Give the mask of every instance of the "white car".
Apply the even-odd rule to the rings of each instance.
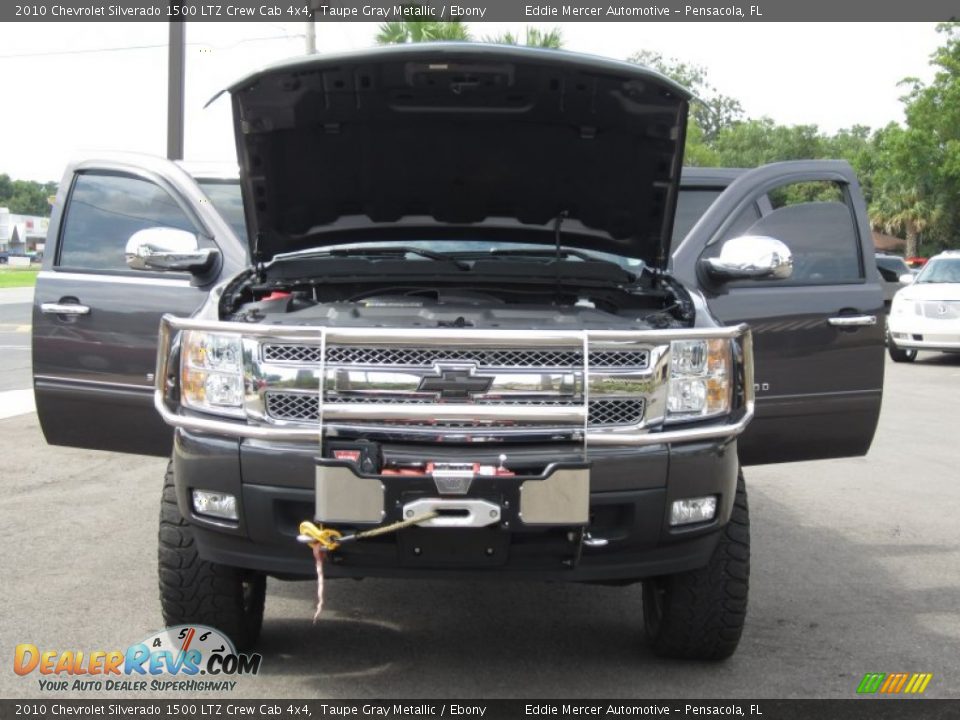
[[[946,352],[960,352],[960,251],[948,251],[931,258],[912,284],[898,292],[893,299],[889,317],[890,340],[888,350],[892,359],[897,362],[913,362],[919,350]]]

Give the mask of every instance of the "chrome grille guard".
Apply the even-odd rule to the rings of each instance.
[[[438,328],[426,329],[341,328],[267,325],[190,319],[164,315],[160,327],[154,404],[166,423],[186,430],[240,438],[289,442],[319,442],[321,438],[376,433],[395,439],[468,442],[498,440],[576,440],[588,445],[639,446],[737,437],[746,427],[754,414],[752,339],[747,325],[722,328],[630,331],[610,330],[565,331]],[[181,407],[178,398],[179,367],[170,367],[178,332],[185,330],[234,333],[242,337],[246,394],[245,419],[219,418]],[[663,426],[672,339],[733,338],[734,396],[731,415],[671,429]],[[578,357],[578,364],[546,369],[505,365],[493,371],[484,364],[482,373],[495,373],[487,389],[496,392],[470,394],[466,400],[446,402],[419,390],[430,370],[388,367],[389,379],[404,393],[394,398],[382,387],[384,366],[369,363],[359,366],[329,363],[327,348],[339,348],[334,357],[378,357],[349,352],[351,348],[397,350],[417,348],[433,359],[432,350],[453,357],[449,365],[458,365],[471,349],[495,357],[522,357],[523,352],[541,352],[566,364]],[[268,395],[277,392],[311,393],[315,401],[315,417],[290,421],[270,417]],[[591,413],[591,392],[607,400],[624,400],[623,386],[642,396],[640,423],[634,416]],[[379,384],[373,396],[361,381],[342,388],[335,374],[354,370]],[[277,360],[277,346],[316,347],[316,352]],[[590,424],[590,417],[630,417],[629,424],[603,427]],[[619,359],[629,357],[646,364],[646,368],[624,368]],[[603,363],[591,372],[591,358],[603,358]],[[619,395],[608,395],[610,386],[621,389]],[[296,364],[304,358],[311,365]]]

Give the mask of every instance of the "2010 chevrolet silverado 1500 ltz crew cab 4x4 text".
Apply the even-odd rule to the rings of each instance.
[[[315,558],[297,541],[301,520],[349,535],[412,519],[416,525],[337,547],[323,563],[327,577],[504,578],[627,584],[642,581],[645,635],[656,653],[719,660],[735,651],[746,615],[750,524],[741,465],[865,454],[870,444],[880,407],[883,369],[882,299],[861,192],[849,165],[832,161],[780,163],[749,171],[681,170],[689,94],[665,77],[640,66],[553,51],[440,43],[298,60],[257,72],[230,87],[240,170],[234,178],[153,158],[114,156],[74,163],[61,184],[35,301],[33,354],[37,408],[49,443],[172,456],[162,498],[159,560],[162,609],[167,624],[206,622],[247,647],[261,632],[266,578],[313,578]]]

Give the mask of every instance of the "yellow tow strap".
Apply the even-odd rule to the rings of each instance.
[[[300,534],[312,540],[311,546],[318,545],[327,552],[335,551],[344,542],[363,539],[393,532],[415,525],[438,516],[439,512],[432,510],[411,518],[361,532],[345,535],[336,529],[319,527],[310,521],[305,521],[300,524],[299,529]]]
[[[387,525],[362,532],[347,534],[335,529],[319,527],[310,521],[303,521],[299,526],[300,535],[307,540],[315,558],[317,577],[317,603],[313,619],[314,623],[318,620],[323,607],[324,585],[324,571],[323,567],[326,554],[335,551],[343,543],[397,531],[436,517],[439,513],[435,511],[430,511],[420,515]]]
[[[308,537],[315,542],[310,545],[319,544],[325,551],[332,551],[339,547],[339,540],[342,536],[341,532],[337,530],[328,528],[325,529],[317,527],[313,522],[305,521],[300,524],[299,529],[300,534]]]

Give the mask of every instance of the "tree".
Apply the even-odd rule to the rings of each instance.
[[[878,132],[874,139],[874,168],[870,206],[871,223],[874,227],[906,238],[908,255],[918,255],[922,244],[931,246],[930,250],[960,245],[960,101],[960,23],[944,23],[936,29],[946,36],[946,42],[930,56],[936,74],[928,85],[912,77],[901,82],[908,89],[904,98],[906,127],[893,124]]]
[[[915,128],[905,128],[892,124],[877,134],[875,148],[878,160],[878,166],[873,179],[873,195],[869,207],[871,222],[875,229],[905,237],[907,242],[906,253],[909,257],[918,255],[921,234],[935,226],[942,218],[942,200],[938,191],[941,181],[937,176],[940,172],[933,164],[937,161],[938,150],[930,135]]]
[[[44,190],[44,186],[38,183],[30,181],[13,181],[14,192],[9,202],[9,208],[12,213],[25,215],[48,216],[50,212],[50,206],[47,199],[48,195]]]
[[[688,123],[684,153],[684,165],[696,167],[716,167],[721,164],[718,153],[704,140],[703,131],[692,117]]]
[[[753,167],[772,162],[786,160],[824,158],[824,140],[816,125],[783,126],[766,117],[756,120],[750,120],[733,124],[720,130],[713,144],[722,165],[728,167]]]
[[[7,174],[0,174],[0,207],[5,207],[15,214],[42,216],[48,216],[50,212],[50,205],[47,198],[56,193],[56,184],[51,182],[43,183],[21,180],[11,180]]]
[[[510,32],[495,36],[488,36],[484,38],[484,42],[512,45],[523,45],[534,47],[553,49],[561,49],[564,43],[561,29],[557,27],[552,28],[548,31],[543,31],[536,27],[526,26],[525,31],[525,38],[521,44],[519,37]]]
[[[380,45],[414,43],[434,41],[467,41],[472,39],[467,24],[455,19],[450,21],[418,20],[407,20],[386,22],[381,24],[375,37],[375,42]],[[418,9],[427,6],[415,5],[405,5],[411,15]]]
[[[890,234],[904,234],[906,241],[905,253],[908,258],[918,256],[919,236],[937,219],[937,213],[930,205],[928,200],[920,196],[915,187],[894,185],[883,187],[869,208],[871,223],[875,228]]]
[[[856,125],[848,129],[842,129],[832,136],[823,137],[822,146],[823,157],[847,160],[851,165],[858,176],[865,199],[869,205],[873,194],[873,179],[878,167],[878,155],[876,147],[876,141],[877,133],[873,133],[869,127],[861,125]]]
[[[902,133],[889,138],[904,196],[903,200],[912,204],[913,225],[918,233],[938,247],[960,247],[960,124],[960,23],[942,23],[936,28],[947,40],[932,54],[931,63],[935,70],[934,79],[927,85],[913,78],[903,81],[909,92],[903,99],[905,104],[906,126]]]
[[[6,174],[0,174],[0,206],[5,207],[13,193],[13,186],[11,178]]]

